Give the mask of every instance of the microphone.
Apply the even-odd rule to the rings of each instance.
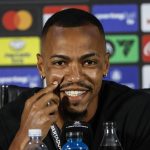
[[[82,136],[83,142],[90,148],[88,149],[92,149],[93,139],[92,129],[91,128],[89,124],[85,122],[81,121],[67,121],[66,123],[65,121],[63,128],[62,127],[61,138],[61,145],[64,145],[66,142],[66,133],[71,131],[82,132],[83,134],[83,138]]]

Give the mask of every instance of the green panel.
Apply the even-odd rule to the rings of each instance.
[[[106,39],[109,43],[110,44],[112,49],[111,52],[110,63],[134,63],[138,62],[139,58],[139,49],[138,36],[136,35],[108,35],[107,34]]]

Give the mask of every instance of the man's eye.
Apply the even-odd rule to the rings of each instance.
[[[84,65],[93,65],[97,64],[97,62],[93,60],[86,60],[85,62],[84,60]]]
[[[65,61],[56,61],[52,63],[53,65],[62,66],[66,64]]]

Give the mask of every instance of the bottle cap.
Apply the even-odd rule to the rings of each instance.
[[[66,137],[69,138],[69,137],[72,138],[80,138],[84,135],[83,134],[82,132],[77,132],[73,131],[75,132],[68,132],[66,133]]]
[[[29,137],[34,136],[41,136],[41,134],[42,136],[41,129],[29,129],[28,132]]]
[[[110,128],[116,128],[116,122],[108,121],[109,122],[104,122],[103,125],[105,129],[105,127]]]

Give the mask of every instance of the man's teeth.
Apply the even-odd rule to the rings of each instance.
[[[71,96],[79,96],[83,94],[84,93],[86,92],[84,91],[65,91],[66,95]]]

